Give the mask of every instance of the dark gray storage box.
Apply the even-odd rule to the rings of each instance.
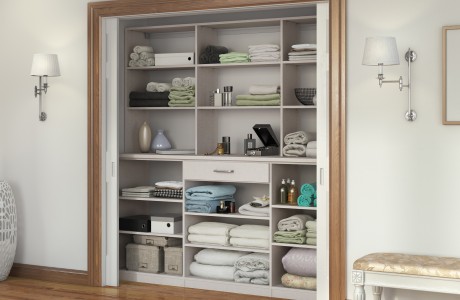
[[[126,266],[128,270],[144,272],[153,273],[160,273],[164,271],[164,255],[163,248],[161,247],[147,245],[135,244],[128,244],[126,247]]]

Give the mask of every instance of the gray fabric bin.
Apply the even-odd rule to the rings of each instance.
[[[164,237],[159,236],[139,235],[134,235],[134,242],[137,244],[150,245],[162,247],[169,246],[169,247],[176,246],[181,246],[182,244],[182,239],[178,238]]]
[[[153,273],[159,273],[163,272],[164,268],[164,255],[163,248],[155,246],[135,244],[128,244],[126,247],[126,266],[128,270],[144,272]]]
[[[183,248],[181,247],[166,247],[164,248],[165,256],[165,263],[164,267],[165,273],[169,274],[178,275],[182,275],[183,273]]]

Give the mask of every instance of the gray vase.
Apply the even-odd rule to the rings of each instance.
[[[158,128],[157,133],[153,140],[151,145],[151,149],[154,153],[158,150],[167,150],[171,149],[171,145],[169,141],[165,135],[163,129],[159,129]]]
[[[15,200],[11,186],[6,181],[0,181],[0,281],[5,280],[9,274],[14,260],[17,243],[17,220]]]
[[[152,139],[152,133],[150,127],[146,121],[141,125],[141,126],[139,130],[139,142],[140,152],[145,153],[149,152],[150,147]]]

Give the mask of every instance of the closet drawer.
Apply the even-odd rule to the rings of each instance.
[[[184,164],[184,179],[189,180],[223,181],[226,182],[242,182],[265,183],[269,183],[269,167],[268,163],[225,162],[205,161],[186,161]]]

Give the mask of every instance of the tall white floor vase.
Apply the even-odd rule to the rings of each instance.
[[[6,181],[0,181],[0,281],[5,280],[9,274],[14,260],[17,242],[17,220],[15,200],[11,187]]]

